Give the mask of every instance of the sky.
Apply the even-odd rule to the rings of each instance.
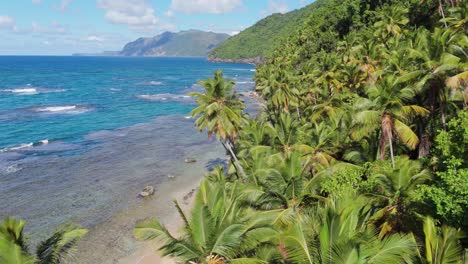
[[[90,53],[121,50],[125,44],[140,37],[149,37],[157,35],[165,31],[177,32],[182,30],[195,29],[226,33],[233,35],[252,25],[260,19],[273,13],[284,13],[310,4],[314,0],[0,0],[0,55],[69,55],[73,53]]]

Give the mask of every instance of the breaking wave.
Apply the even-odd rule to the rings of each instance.
[[[166,102],[186,102],[188,103],[193,101],[193,100],[190,96],[186,95],[182,95],[166,93],[162,93],[164,94],[153,94],[137,95],[136,97],[140,99],[151,101]]]

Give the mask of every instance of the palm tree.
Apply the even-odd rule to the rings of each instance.
[[[27,244],[23,234],[24,222],[23,220],[17,220],[10,218],[5,218],[0,228],[0,263],[11,264],[56,264],[63,263],[63,260],[67,258],[75,245],[87,232],[87,230],[76,226],[68,226],[58,230],[49,238],[41,242],[37,248],[36,255],[32,255],[29,253]]]
[[[157,239],[163,243],[159,250],[166,256],[171,256],[185,263],[214,263],[241,262],[243,258],[255,258],[256,252],[264,246],[268,247],[272,238],[278,233],[271,227],[272,219],[277,216],[275,212],[256,212],[244,209],[242,205],[247,197],[241,195],[244,188],[239,182],[228,183],[224,182],[225,176],[218,177],[214,175],[202,182],[189,218],[184,213],[176,202],[176,207],[184,222],[183,234],[178,238],[174,237],[158,220],[154,219],[139,222],[133,232],[136,238],[142,240],[150,240]],[[265,263],[259,260],[252,263]]]
[[[423,226],[425,247],[424,248],[424,254],[419,254],[423,261],[429,264],[444,263],[456,263],[460,264],[463,263],[463,250],[460,241],[463,236],[461,231],[452,227],[447,226],[437,227],[434,220],[430,217],[425,217]]]
[[[204,87],[204,93],[193,92],[188,95],[195,97],[199,106],[192,110],[191,115],[199,118],[194,122],[200,131],[206,128],[209,138],[214,133],[229,153],[242,177],[246,178],[246,175],[233,149],[235,140],[241,127],[246,123],[243,113],[245,106],[239,99],[239,96],[233,91],[234,83],[232,80],[224,80],[222,71],[219,70],[214,73],[214,78],[210,78],[199,83]]]
[[[384,164],[377,162],[370,169],[369,181],[376,184],[376,189],[370,195],[384,201],[384,207],[373,216],[373,221],[381,223],[381,227],[380,236],[384,236],[388,233],[397,232],[412,225],[405,221],[408,217],[408,211],[410,204],[410,197],[417,189],[418,185],[429,181],[433,178],[428,170],[423,168],[419,161],[412,161],[406,156],[400,156],[396,161],[396,167],[392,168],[388,168]]]
[[[421,94],[426,101],[433,117],[437,116],[435,111],[439,110],[443,127],[445,128],[447,111],[450,95],[448,87],[455,91],[463,88],[463,82],[466,82],[466,62],[467,56],[463,46],[457,43],[458,38],[454,36],[453,31],[436,28],[433,33],[423,29],[418,30],[415,41],[414,48],[410,49],[409,56],[417,65],[417,69],[403,75],[399,80],[412,81],[416,84],[410,84],[410,86],[415,86],[417,91]]]
[[[351,137],[356,140],[359,140],[370,135],[377,130],[380,134],[380,159],[384,161],[387,143],[390,149],[390,154],[393,168],[395,168],[393,145],[393,141],[397,138],[411,149],[415,148],[419,142],[418,138],[411,128],[409,122],[413,116],[424,116],[429,112],[424,108],[414,104],[408,104],[415,95],[414,89],[408,88],[401,88],[396,78],[389,75],[367,89],[367,94],[369,98],[360,98],[355,103],[357,110],[354,121],[354,126],[351,132]]]
[[[368,220],[371,213],[371,208],[367,206],[366,198],[352,193],[348,193],[341,197],[331,197],[308,215],[296,218],[294,222],[280,237],[283,249],[283,257],[287,263],[397,263],[410,262],[417,244],[408,236],[397,234],[391,235],[383,239],[378,238],[371,225],[368,225]]]
[[[409,10],[399,5],[395,5],[393,6],[384,8],[383,12],[380,13],[381,15],[380,19],[374,26],[376,29],[374,36],[377,37],[387,48],[389,40],[395,40],[401,37],[407,31],[403,28],[410,22],[407,16]]]

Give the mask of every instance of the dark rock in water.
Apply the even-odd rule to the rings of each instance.
[[[153,195],[155,191],[153,186],[149,186],[149,185],[145,187],[142,192],[139,193],[139,197],[144,197],[142,198],[147,197]]]
[[[193,163],[197,162],[197,160],[193,158],[185,158],[185,163]]]

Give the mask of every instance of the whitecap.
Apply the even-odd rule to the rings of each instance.
[[[68,106],[51,106],[47,107],[37,108],[36,111],[41,112],[55,112],[66,111],[74,109],[76,109],[76,105],[70,105]]]
[[[7,92],[9,92],[14,94],[27,95],[37,94],[38,92],[36,88],[20,88],[16,89],[7,89],[2,91]]]
[[[186,102],[190,102],[192,99],[190,96],[186,95],[182,95],[166,93],[162,93],[164,94],[151,94],[137,95],[136,97],[140,99],[151,101],[158,101],[162,102],[167,101]]]
[[[13,151],[17,151],[22,150],[33,147],[34,144],[32,142],[30,143],[24,143],[16,146],[4,148],[5,149],[0,149],[0,153]]]
[[[143,82],[139,84],[144,85],[152,85],[156,86],[163,85],[163,82],[159,81],[149,81],[147,82]]]
[[[252,69],[249,71],[253,72],[256,72],[256,69]]]
[[[255,84],[255,82],[253,81],[236,81],[236,84]]]
[[[79,114],[84,113],[90,111],[90,108],[86,107],[87,106],[75,105],[61,105],[57,106],[49,106],[39,107],[33,108],[33,111],[38,113],[49,114]]]
[[[8,89],[0,90],[0,92],[9,93],[17,95],[33,95],[41,93],[51,93],[62,92],[66,91],[65,89],[47,88],[43,88],[31,86],[29,83],[26,87],[21,87],[12,89]]]

